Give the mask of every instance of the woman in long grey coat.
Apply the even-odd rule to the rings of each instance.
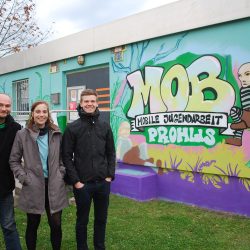
[[[12,170],[15,176],[22,184],[22,188],[18,204],[20,208],[27,213],[27,225],[25,237],[28,250],[36,250],[37,231],[42,214],[46,211],[51,232],[50,235],[53,250],[59,250],[61,246],[62,235],[61,224],[62,209],[68,205],[66,190],[64,181],[65,169],[62,163],[61,156],[61,140],[62,136],[57,126],[54,125],[49,112],[49,107],[47,103],[43,101],[37,101],[32,105],[30,117],[26,127],[17,133],[12,149],[9,162]],[[22,158],[24,162],[22,164]]]

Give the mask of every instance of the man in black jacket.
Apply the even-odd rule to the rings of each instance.
[[[100,249],[105,249],[105,233],[109,201],[110,187],[110,182],[114,179],[116,158],[115,149],[112,131],[109,124],[99,119],[99,113],[97,101],[97,94],[95,90],[87,89],[81,93],[80,105],[78,107],[78,111],[80,118],[68,125],[64,133],[63,140],[63,160],[66,170],[68,180],[72,185],[77,207],[76,231],[77,247],[78,250],[84,250],[88,249],[87,240],[87,227],[89,215],[92,199],[94,203],[94,244],[95,250]]]
[[[20,241],[19,238],[14,217],[14,206],[13,191],[15,187],[15,182],[14,177],[9,165],[9,158],[12,146],[16,133],[22,127],[10,116],[11,106],[11,100],[9,96],[0,92],[0,157],[0,222],[3,232],[6,248],[6,249],[11,250],[17,250],[21,249]]]

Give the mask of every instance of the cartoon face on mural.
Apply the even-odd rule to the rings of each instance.
[[[239,69],[238,73],[238,77],[241,82],[243,88],[244,87],[249,87],[250,85],[250,62],[243,64]]]
[[[238,77],[240,81],[242,86],[240,89],[240,94],[241,108],[237,107],[238,106],[233,106],[230,112],[230,114],[234,122],[230,125],[231,129],[235,130],[234,135],[233,137],[229,138],[226,139],[226,143],[229,144],[237,146],[241,146],[242,144],[242,138],[244,129],[250,128],[250,63],[246,63],[242,65],[241,66],[238,71]]]
[[[117,149],[117,160],[121,159],[126,162],[128,163],[140,165],[147,165],[152,164],[153,160],[152,158],[148,160],[147,151],[147,144],[141,141],[138,146],[138,144],[134,141],[133,142],[133,137],[130,136],[130,125],[127,121],[123,121],[120,125],[118,132]]]

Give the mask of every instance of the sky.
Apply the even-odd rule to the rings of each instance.
[[[169,3],[174,2],[178,0],[105,0],[35,0],[37,20],[39,26],[43,30],[53,27],[54,34],[48,40],[53,40],[59,38],[84,30],[91,28],[125,17]]]

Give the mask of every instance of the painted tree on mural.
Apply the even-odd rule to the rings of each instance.
[[[0,58],[32,47],[36,46],[47,39],[52,33],[52,29],[49,29],[43,32],[39,27],[36,21],[36,14],[35,10],[36,6],[33,0],[1,0],[0,5]]]

